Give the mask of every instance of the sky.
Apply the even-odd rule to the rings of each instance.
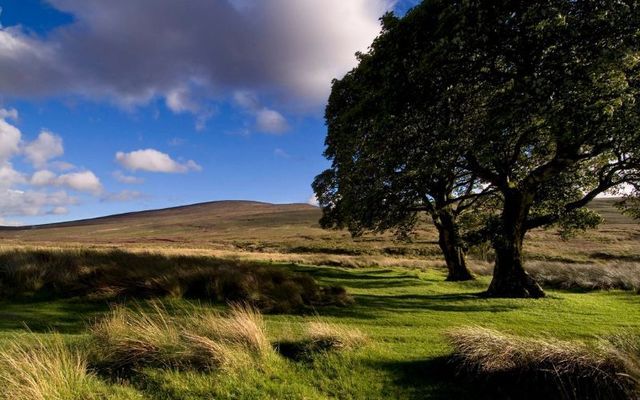
[[[388,10],[401,15],[419,0],[0,0],[0,225],[39,224],[217,200],[239,199],[281,203],[313,202],[311,181],[330,164],[322,156],[326,131],[323,114],[332,79],[339,78],[356,65],[355,52],[365,51],[380,31],[379,18]]]

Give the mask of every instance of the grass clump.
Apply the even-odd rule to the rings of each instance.
[[[15,400],[123,400],[143,399],[140,395],[123,387],[110,387],[87,370],[87,362],[84,356],[80,352],[69,349],[64,343],[61,336],[55,334],[50,341],[44,341],[35,336],[30,335],[27,341],[25,337],[16,338],[0,352],[0,399]]]
[[[359,330],[355,328],[348,328],[335,324],[320,320],[307,322],[303,338],[296,341],[283,341],[278,344],[278,349],[281,354],[288,358],[295,360],[310,360],[317,354],[351,350],[355,350],[366,343],[367,337]]]
[[[344,327],[324,321],[313,321],[307,324],[307,335],[311,348],[315,350],[331,351],[340,350],[351,350],[357,348],[366,342],[366,337],[362,332],[357,329]]]
[[[113,309],[109,315],[94,325],[91,330],[93,341],[93,358],[99,368],[112,372],[130,371],[142,367],[169,368],[184,370],[216,370],[237,367],[264,359],[270,352],[270,345],[265,333],[264,326],[260,313],[249,305],[232,306],[228,314],[224,316],[210,309],[204,308],[182,309],[173,316],[159,303],[153,302],[147,310],[141,306],[131,309],[120,306]]]
[[[590,347],[585,344],[533,338],[525,338],[506,334],[493,330],[476,327],[468,327],[449,332],[447,336],[454,349],[453,361],[458,367],[460,372],[476,382],[485,383],[487,387],[498,388],[508,396],[514,396],[518,398],[542,398],[546,397],[565,399],[626,399],[633,398],[634,384],[619,356],[612,353],[609,346]]]

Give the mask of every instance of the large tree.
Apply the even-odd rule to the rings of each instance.
[[[383,190],[380,204],[384,205],[394,198],[407,199],[406,188],[415,188],[421,170],[440,176],[444,169],[483,180],[484,184],[498,191],[502,201],[498,219],[492,219],[491,237],[496,254],[496,266],[487,295],[505,297],[541,297],[545,293],[523,268],[523,242],[527,231],[539,227],[582,219],[588,225],[595,221],[584,208],[598,194],[637,179],[640,162],[636,153],[640,143],[640,7],[639,1],[551,0],[540,2],[501,0],[489,2],[478,0],[452,1],[426,0],[403,18],[388,26],[376,43],[387,41],[396,43],[392,61],[385,57],[373,66],[382,70],[379,82],[364,80],[357,83],[358,90],[348,91],[342,96],[357,105],[364,86],[376,92],[381,84],[393,87],[399,82],[409,82],[409,86],[396,85],[397,94],[391,90],[381,91],[374,109],[387,118],[370,114],[364,105],[352,115],[353,120],[337,129],[345,138],[334,141],[332,113],[328,115],[329,132],[327,155],[333,159],[334,198],[339,203],[350,184],[349,171],[358,171],[367,177],[381,176],[376,182]],[[381,157],[373,158],[367,169],[354,169],[368,153],[360,152],[363,139],[370,140],[379,140]],[[386,177],[405,170],[406,165],[420,166],[391,185]],[[349,213],[368,204],[355,201],[340,212]],[[387,109],[386,96],[403,98]],[[412,164],[412,160],[420,158],[414,152],[425,154],[425,164]],[[440,159],[442,168],[427,167],[429,163]],[[375,42],[369,57],[377,58]],[[380,168],[389,168],[387,174],[379,174]],[[413,117],[420,121],[415,124],[407,123]],[[379,211],[363,209],[359,213]]]
[[[468,101],[467,108],[475,110],[466,121],[468,146],[466,166],[498,189],[504,198],[499,229],[494,239],[496,264],[488,295],[515,297],[539,297],[544,293],[523,268],[523,240],[528,230],[558,222],[580,212],[597,195],[626,182],[636,179],[640,162],[634,154],[640,143],[640,10],[638,1],[591,1],[554,0],[542,2],[497,1],[493,2],[472,1],[452,4],[449,23],[456,27],[449,33],[461,39],[456,55],[466,71],[463,80],[468,86],[461,91]],[[540,208],[540,198],[550,202],[551,208]]]
[[[418,220],[418,213],[427,212],[439,232],[439,243],[448,268],[448,280],[458,281],[473,279],[465,263],[464,247],[457,218],[479,203],[490,188],[482,187],[480,180],[475,174],[459,166],[464,155],[454,143],[449,143],[447,137],[457,128],[456,113],[450,102],[442,101],[442,95],[447,89],[448,82],[441,79],[426,80],[411,75],[418,67],[419,58],[406,56],[425,40],[429,40],[431,31],[438,28],[437,13],[433,13],[434,18],[426,22],[421,30],[406,29],[391,13],[383,17],[383,31],[367,54],[359,54],[359,65],[342,79],[334,81],[326,113],[328,132],[325,155],[332,161],[332,166],[315,179],[313,186],[323,211],[321,222],[324,227],[347,227],[355,236],[369,230],[379,232],[394,228],[402,234],[410,233]],[[416,85],[422,86],[418,91]]]

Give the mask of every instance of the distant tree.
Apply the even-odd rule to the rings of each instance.
[[[442,101],[448,85],[445,79],[426,79],[412,76],[422,58],[406,56],[431,37],[431,32],[439,27],[436,19],[427,21],[419,31],[407,29],[390,13],[383,17],[383,32],[376,40],[367,54],[358,54],[359,65],[342,79],[334,81],[326,112],[328,131],[325,156],[332,161],[332,166],[315,179],[313,187],[323,211],[322,227],[348,228],[355,237],[368,230],[379,232],[394,229],[403,236],[414,230],[420,212],[427,212],[439,232],[439,243],[448,267],[448,280],[456,281],[473,279],[466,265],[464,245],[458,222],[460,215],[472,209],[491,189],[481,185],[479,177],[461,167],[460,162],[464,154],[446,139],[456,128],[457,111],[451,102]]]
[[[324,224],[343,223],[351,227],[383,229],[403,223],[411,225],[414,211],[429,207],[422,197],[437,198],[431,183],[440,180],[454,187],[468,178],[474,181],[468,195],[476,195],[481,187],[499,192],[501,208],[497,217],[487,219],[486,227],[496,254],[494,277],[486,294],[499,297],[542,297],[545,293],[523,268],[523,240],[528,230],[558,224],[573,230],[595,225],[598,217],[584,208],[596,195],[638,178],[640,138],[640,1],[552,0],[537,2],[502,0],[489,2],[477,0],[460,1],[426,0],[401,19],[387,18],[384,30],[367,55],[361,56],[359,67],[334,85],[327,112],[328,135],[326,156],[333,161],[332,168],[316,179],[315,188],[325,212]],[[446,171],[455,178],[446,179]]]

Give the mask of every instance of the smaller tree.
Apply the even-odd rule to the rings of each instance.
[[[381,232],[392,229],[405,236],[415,228],[419,213],[427,212],[438,231],[439,243],[449,271],[447,279],[456,281],[473,279],[465,263],[465,249],[458,220],[461,215],[479,204],[492,187],[481,184],[478,177],[460,165],[463,156],[457,143],[448,140],[456,126],[459,115],[453,99],[446,97],[449,75],[432,75],[429,79],[412,74],[424,58],[406,56],[432,38],[430,32],[441,28],[436,17],[423,25],[421,30],[407,29],[392,13],[382,17],[383,29],[367,54],[358,54],[359,65],[342,79],[334,81],[325,114],[328,128],[325,156],[332,161],[332,166],[315,179],[313,187],[323,211],[322,227],[348,228],[354,236],[370,231]]]

